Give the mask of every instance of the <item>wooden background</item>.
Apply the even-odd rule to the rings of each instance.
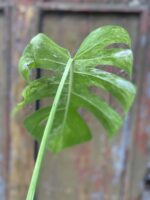
[[[129,32],[132,38],[134,55],[135,56],[134,65],[133,81],[137,85],[138,93],[133,107],[119,135],[111,141],[108,140],[104,130],[100,126],[91,115],[86,115],[86,120],[88,120],[93,133],[93,140],[85,144],[64,151],[58,155],[54,155],[48,152],[45,158],[36,195],[36,200],[124,200],[137,200],[142,199],[143,194],[148,188],[144,181],[145,174],[148,170],[148,166],[150,162],[150,87],[150,55],[149,10],[149,1],[135,0],[66,0],[45,1],[17,0],[11,1],[1,0],[0,5],[0,96],[0,183],[0,200],[24,200],[25,198],[34,163],[35,151],[34,141],[26,132],[22,124],[22,118],[21,114],[17,119],[13,119],[10,114],[11,109],[21,98],[19,94],[25,84],[18,73],[18,61],[23,49],[32,36],[39,32],[44,32],[61,45],[69,49],[73,54],[79,45],[88,32],[100,26],[110,24],[116,24],[125,27]]]

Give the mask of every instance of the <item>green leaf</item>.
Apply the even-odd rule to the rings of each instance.
[[[129,35],[127,31],[123,28],[119,26],[113,26],[107,25],[109,26],[104,26],[97,29],[91,32],[85,39],[81,45],[75,56],[76,59],[87,58],[91,58],[99,56],[101,50],[111,45],[116,44],[123,44],[128,46],[131,47],[131,40]]]
[[[30,72],[31,69],[38,68],[47,69],[57,71],[57,73],[62,72],[62,71],[66,65],[68,60],[70,56],[69,52],[65,49],[61,47],[54,42],[45,35],[41,33],[40,33],[32,39],[25,49],[19,63],[19,70],[23,77],[27,80],[29,80]]]
[[[85,71],[88,68],[93,68],[93,67],[102,65],[116,67],[122,69],[130,75],[131,75],[132,71],[133,59],[132,51],[129,49],[119,49],[115,48],[117,49],[112,48],[114,49],[104,49],[100,51],[98,55],[92,58],[84,58],[76,59],[74,64],[76,68],[80,70],[84,68]]]
[[[64,127],[63,128],[62,120],[64,113],[64,109],[62,108],[57,110],[56,117],[57,115],[57,121],[56,119],[54,125],[53,130],[53,134],[50,134],[48,138],[48,147],[54,151],[52,152],[58,152],[63,148],[77,144],[84,142],[92,138],[91,137],[90,131],[88,127],[85,122],[79,114],[75,109],[70,107],[69,111],[68,112],[68,116]],[[42,139],[43,134],[45,127],[46,122],[49,115],[50,109],[50,107],[46,107],[39,110],[34,113],[27,118],[26,118],[25,122],[25,126],[35,139],[40,142]],[[62,128],[64,129],[64,133],[62,135]],[[75,135],[75,133],[73,130],[77,131]],[[84,132],[80,131],[84,129]],[[33,125],[36,123],[36,126]],[[75,125],[79,124],[78,125],[78,126]],[[72,121],[73,118],[73,123]]]
[[[67,50],[60,47],[42,33],[33,38],[25,50],[19,64],[19,68],[21,73],[25,79],[29,80],[30,71],[34,68],[48,69],[56,72],[53,76],[46,78],[44,77],[36,80],[30,81],[22,93],[23,99],[20,107],[24,106],[37,100],[40,100],[47,97],[55,98],[58,94],[57,88],[60,88],[60,77],[68,66],[68,71],[65,75],[66,78],[61,86],[62,92],[57,106],[51,131],[48,133],[47,148],[54,152],[58,152],[65,148],[84,142],[91,139],[91,132],[79,111],[81,107],[92,113],[103,126],[106,130],[109,136],[112,137],[120,127],[123,121],[121,116],[106,101],[95,94],[91,91],[91,87],[95,86],[105,91],[114,96],[126,113],[132,104],[136,91],[134,85],[129,81],[112,73],[97,68],[97,66],[111,66],[119,68],[131,75],[133,59],[132,52],[130,48],[131,44],[130,38],[126,30],[118,26],[105,26],[97,29],[88,35],[86,39],[84,40],[72,61],[69,64],[70,56]],[[25,127],[37,141],[41,142],[47,121],[49,118],[49,113],[55,105],[51,105],[48,107],[42,108],[28,116],[25,120]],[[123,48],[113,47],[117,44],[124,46]]]

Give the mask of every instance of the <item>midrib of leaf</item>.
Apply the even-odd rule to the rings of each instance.
[[[68,90],[67,103],[66,104],[64,118],[63,122],[63,126],[62,131],[64,129],[65,123],[66,122],[68,113],[70,102],[72,90],[73,80],[73,64],[71,68],[70,67],[69,80],[69,84],[68,88],[69,86]]]
[[[39,151],[35,165],[31,180],[27,196],[26,200],[33,200],[39,175],[41,166],[45,151],[48,137],[52,129],[54,120],[55,119],[55,115],[57,111],[57,109],[59,102],[64,86],[65,83],[71,68],[73,60],[74,59],[70,58],[69,59],[67,63],[63,74],[59,85],[51,108],[47,123],[44,131],[43,136],[39,150]]]

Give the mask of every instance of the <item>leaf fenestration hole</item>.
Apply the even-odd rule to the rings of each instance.
[[[106,131],[102,125],[98,120],[93,113],[82,107],[79,107],[77,111],[84,120],[88,125],[88,126],[90,130],[93,135],[102,134],[106,133]]]
[[[115,66],[110,66],[106,65],[108,66],[104,65],[100,65],[95,67],[97,69],[111,73],[115,75],[117,75],[128,80],[129,80],[129,75],[127,74],[128,73],[123,70]]]
[[[118,43],[114,43],[106,47],[106,49],[117,48],[118,48],[128,49],[130,47],[126,44]]]
[[[115,97],[105,90],[101,88],[94,86],[90,86],[89,88],[90,92],[91,92],[95,95],[99,97],[101,99],[107,102],[110,107],[111,107],[122,116],[123,116],[123,114],[124,112],[122,107],[119,103],[118,105],[118,101]]]

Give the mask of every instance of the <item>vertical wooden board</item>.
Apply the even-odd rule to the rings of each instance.
[[[87,23],[87,21],[84,14],[80,16],[80,15],[73,14],[74,17],[75,15],[74,20],[72,24],[72,17],[70,17],[70,14],[67,14],[63,12],[53,12],[51,15],[48,11],[46,15],[46,12],[44,16],[43,27],[43,31],[47,34],[59,44],[65,48],[69,48],[68,49],[71,53],[73,55],[77,49],[78,49],[81,42],[84,38],[84,37],[88,32]],[[82,30],[82,32],[77,31],[80,27]],[[56,24],[57,22],[57,26],[53,26]],[[84,32],[84,36],[83,35]],[[67,39],[67,43],[66,41]]]
[[[51,153],[47,153],[42,170],[41,177],[38,188],[37,199],[40,200],[52,199],[56,200],[63,199],[77,199],[81,200],[94,199],[104,199],[108,200],[112,199],[116,200],[121,198],[122,192],[122,176],[125,170],[124,166],[126,161],[127,151],[129,144],[129,140],[124,141],[125,137],[129,137],[128,125],[125,126],[121,134],[112,141],[108,140],[103,129],[92,115],[85,115],[86,119],[89,123],[93,134],[93,140],[83,145],[77,146],[72,149],[68,149],[58,155],[52,155]],[[104,15],[100,14],[66,13],[46,13],[43,17],[43,31],[61,45],[69,49],[73,52],[75,47],[76,49],[88,32],[100,26],[108,24],[115,24],[124,26],[130,33],[133,40],[133,46],[134,48],[137,36],[137,32],[139,24],[137,15],[122,15],[108,14]]]
[[[4,25],[4,15],[1,11],[0,14],[0,29],[4,31],[1,31],[0,34],[0,198],[3,200],[7,199],[6,198],[7,176],[7,163],[8,161],[6,156],[7,138],[8,131],[7,127],[9,126],[9,122],[7,118],[8,111],[7,106],[7,102],[8,98],[7,94],[8,94],[7,88],[8,90],[8,84],[7,86],[8,80],[8,76],[6,68],[6,64],[4,60],[4,52],[5,48],[4,39],[5,30]]]
[[[26,131],[23,125],[24,112],[19,112],[15,117],[10,120],[11,139],[10,152],[10,160],[9,183],[9,189],[8,200],[16,200],[25,199],[27,192],[31,176],[34,163],[34,142],[30,135]],[[35,33],[36,29],[36,9],[31,6],[17,3],[13,9],[11,19],[12,24],[11,41],[11,52],[12,58],[11,63],[12,61],[11,70],[11,88],[10,92],[11,100],[11,109],[21,100],[21,93],[26,83],[23,79],[18,73],[18,63],[23,50],[26,45]],[[34,109],[31,106],[30,110]]]
[[[138,42],[136,46],[137,51],[135,63],[136,65],[135,73],[135,77],[138,89],[137,94],[136,102],[132,118],[133,123],[132,124],[132,131],[134,132],[133,139],[131,155],[130,163],[129,161],[128,166],[130,169],[127,171],[131,173],[127,174],[128,179],[130,176],[130,184],[127,186],[132,189],[130,189],[130,198],[133,199],[138,199],[144,188],[143,189],[144,182],[144,178],[146,171],[146,167],[149,161],[149,153],[147,148],[149,131],[146,130],[146,119],[148,119],[149,119],[149,105],[147,100],[149,99],[147,95],[146,94],[147,88],[146,86],[148,82],[147,81],[147,76],[148,72],[147,71],[149,67],[148,65],[147,54],[148,51],[147,47],[148,43],[147,44],[148,38],[148,26],[147,22],[148,18],[145,16],[148,14],[146,10],[141,17],[141,20],[140,25],[138,31],[139,36],[138,38]],[[148,120],[148,124],[149,124],[149,120]],[[143,27],[144,24],[144,29]],[[140,49],[139,47],[140,44]]]
[[[116,180],[115,184],[113,184],[113,186],[109,184],[106,186],[108,192],[108,187],[109,189],[110,196],[112,196],[116,199],[118,198],[122,199],[124,197],[122,197],[124,193],[124,184],[125,184],[124,180],[126,179],[125,175],[127,158],[127,152],[132,154],[132,147],[130,150],[130,143],[132,140],[132,136],[130,135],[131,131],[129,127],[130,123],[129,121],[131,117],[126,120],[123,130],[122,130],[120,136],[119,134],[117,138],[115,138],[114,143],[113,143],[106,147],[107,151],[109,149],[112,154],[112,158],[108,159],[113,159],[113,163],[116,170],[112,171],[112,166],[111,169],[114,179],[115,180]],[[136,54],[136,42],[138,41],[139,25],[139,16],[137,15],[124,15],[120,14],[112,15],[105,16],[103,13],[101,16],[101,20],[96,20],[95,16],[91,15],[89,21],[93,21],[95,25],[96,24],[101,23],[101,25],[112,24],[116,25],[120,25],[127,29],[132,39],[132,48],[134,51],[135,56]],[[137,176],[136,174],[141,169],[137,167],[137,170],[134,175]],[[115,102],[111,102],[113,103],[113,107],[117,107],[116,106]],[[129,177],[128,181],[128,185],[131,179]],[[133,192],[138,192],[136,191],[140,188],[136,186],[137,190]],[[136,184],[136,179],[135,177],[134,184]],[[108,168],[108,164],[105,168],[106,169]],[[130,162],[130,160],[127,161]],[[136,31],[133,30],[138,30]]]

